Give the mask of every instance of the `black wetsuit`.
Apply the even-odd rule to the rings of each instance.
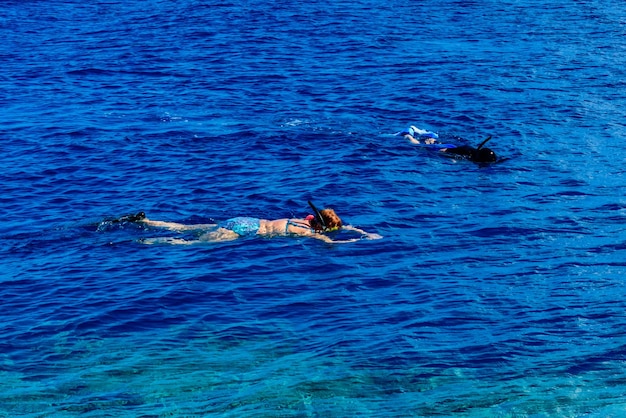
[[[474,162],[483,163],[488,163],[495,162],[497,158],[496,154],[491,149],[486,147],[478,148],[473,147],[468,145],[457,146],[443,149],[440,151],[447,153],[461,156],[465,158]]]

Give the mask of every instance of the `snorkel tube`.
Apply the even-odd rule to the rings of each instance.
[[[308,203],[310,207],[311,207],[315,214],[315,218],[317,221],[322,227],[324,232],[328,229],[327,225],[322,216],[321,213],[311,201],[309,199]]]
[[[477,151],[481,149],[487,142],[491,140],[492,136],[488,136],[486,139],[477,146]]]

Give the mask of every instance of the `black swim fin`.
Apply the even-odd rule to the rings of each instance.
[[[119,218],[115,219],[111,221],[112,223],[133,222],[137,222],[142,220],[146,218],[146,216],[144,212],[139,212],[135,214],[125,215]]]

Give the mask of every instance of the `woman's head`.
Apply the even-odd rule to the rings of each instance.
[[[324,224],[320,223],[317,217],[312,217],[309,222],[311,226],[315,231],[324,232],[331,232],[340,229],[342,226],[342,221],[338,216],[333,209],[326,208],[318,212],[322,219]]]
[[[311,227],[317,232],[331,232],[339,229],[342,227],[342,223],[341,219],[337,216],[333,209],[318,210],[314,204],[309,200],[308,203],[315,213],[314,219],[307,218]]]

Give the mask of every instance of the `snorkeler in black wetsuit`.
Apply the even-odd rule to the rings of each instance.
[[[471,161],[479,163],[492,163],[497,161],[497,157],[494,151],[484,146],[491,138],[491,135],[475,148],[468,145],[463,145],[440,149],[441,152],[462,156]]]
[[[411,127],[396,134],[404,137],[414,144],[422,144],[421,139],[426,147],[445,153],[459,156],[468,160],[478,163],[492,163],[497,161],[497,156],[494,151],[489,148],[483,146],[491,139],[491,135],[476,147],[465,145],[443,144],[436,141],[439,137],[436,133],[424,130],[411,126]]]

